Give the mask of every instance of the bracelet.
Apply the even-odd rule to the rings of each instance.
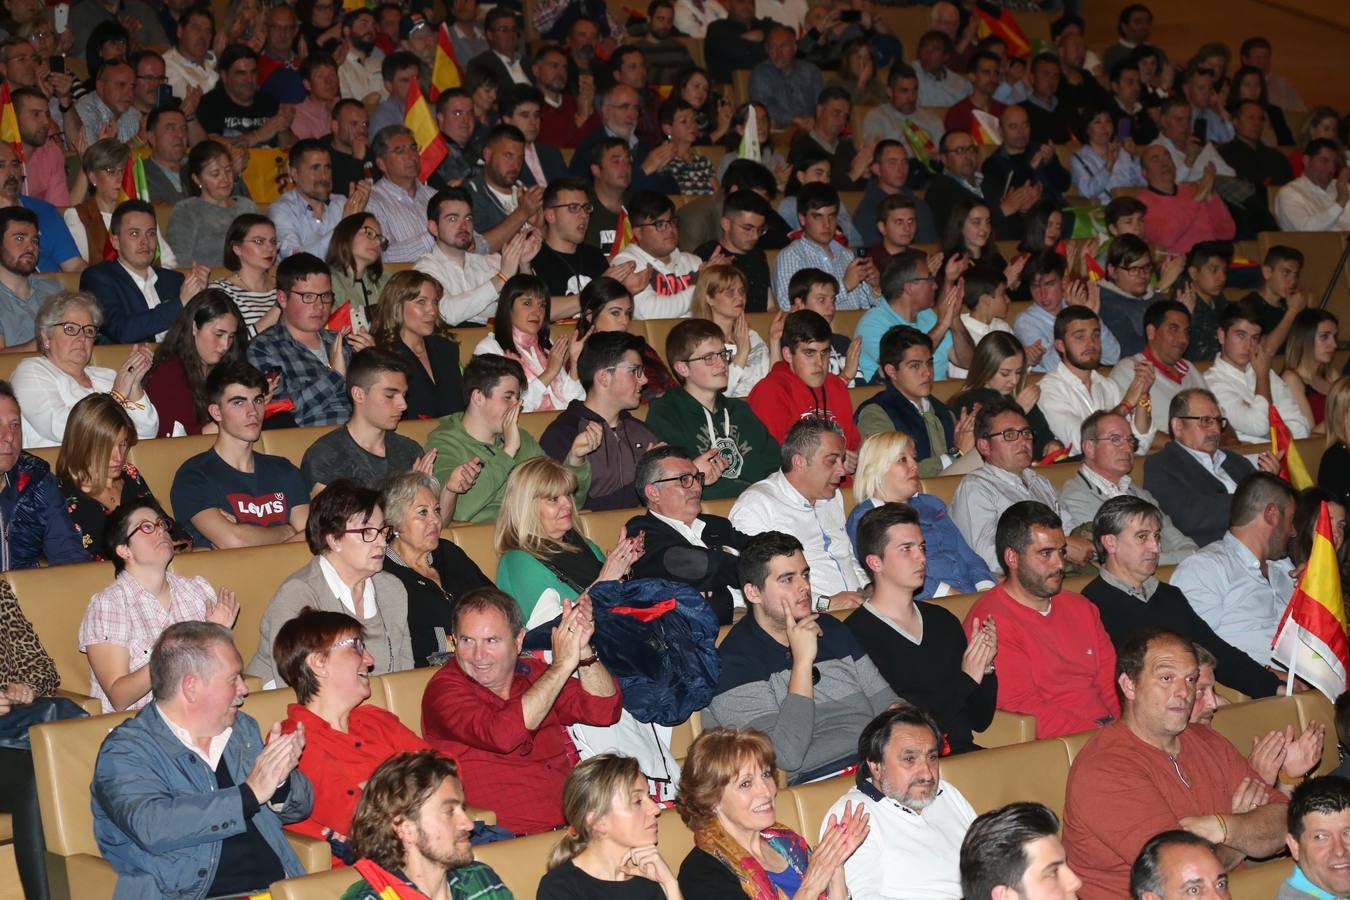
[[[593,652],[590,656],[578,661],[577,666],[579,668],[589,667],[599,661],[598,653]]]
[[[1222,833],[1222,837],[1219,843],[1222,844],[1226,844],[1228,839],[1228,829],[1226,823],[1222,814],[1215,813],[1215,816],[1221,828]]]
[[[1127,416],[1132,413],[1136,406],[1123,399],[1122,398],[1120,404],[1123,414]]]
[[[1146,411],[1152,412],[1152,408],[1151,399],[1147,393],[1142,395],[1138,403],[1138,406]]]

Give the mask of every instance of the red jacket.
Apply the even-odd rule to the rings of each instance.
[[[297,723],[304,723],[306,743],[298,768],[313,784],[314,802],[309,818],[285,827],[298,833],[322,839],[324,827],[349,837],[352,815],[361,795],[363,785],[383,762],[401,752],[429,749],[428,744],[409,729],[391,712],[366,704],[358,705],[350,714],[347,733],[339,732],[303,705],[290,703],[287,710],[288,716],[282,727],[285,733],[293,732]]]
[[[972,620],[994,614],[998,629],[998,654],[995,662],[998,676],[997,708],[1036,716],[1036,738],[1045,739],[1100,727],[1098,721],[1108,716],[1119,718],[1120,710],[1115,684],[1116,655],[1113,644],[1103,628],[1097,606],[1079,594],[1062,590],[1052,598],[1050,613],[1044,616],[1013,599],[1001,583],[981,596],[968,613],[964,623],[969,637]]]
[[[839,376],[828,374],[822,388],[810,388],[794,373],[786,362],[778,361],[768,374],[755,385],[747,399],[752,410],[778,442],[782,443],[791,427],[799,420],[809,417],[817,417],[829,420],[840,427],[845,438],[847,450],[857,450],[860,446],[861,438],[853,418],[853,408],[847,387]]]
[[[542,832],[563,824],[562,788],[576,761],[576,749],[565,729],[568,724],[613,725],[619,720],[622,704],[621,691],[604,698],[586,693],[578,679],[570,678],[537,729],[527,729],[523,720],[522,695],[548,668],[538,659],[521,657],[507,699],[503,699],[471,679],[454,660],[446,664],[429,682],[423,697],[423,732],[429,744],[457,760],[467,804],[495,811],[499,825],[519,835]]]
[[[1179,184],[1175,195],[1166,195],[1147,189],[1141,190],[1136,198],[1147,207],[1143,237],[1150,245],[1161,247],[1166,252],[1186,255],[1198,242],[1219,240],[1230,241],[1235,237],[1235,224],[1226,206],[1217,195],[1212,195],[1205,201],[1198,203],[1194,200],[1195,186],[1190,184]]]

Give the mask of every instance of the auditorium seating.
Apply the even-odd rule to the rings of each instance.
[[[1252,865],[1248,865],[1229,873],[1228,888],[1232,900],[1269,900],[1277,894],[1283,881],[1291,875],[1294,867],[1293,859],[1283,858]]]

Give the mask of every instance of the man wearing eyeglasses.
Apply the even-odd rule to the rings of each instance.
[[[1060,358],[1058,366],[1041,380],[1039,405],[1055,437],[1073,454],[1080,452],[1080,431],[1082,422],[1096,410],[1113,410],[1128,418],[1136,444],[1146,452],[1150,449],[1156,430],[1149,393],[1156,376],[1155,368],[1143,359],[1132,362],[1134,376],[1125,388],[1097,372],[1101,355],[1101,322],[1096,313],[1084,306],[1069,306],[1057,315],[1054,328],[1055,348]]]
[[[978,171],[978,148],[968,131],[946,131],[940,140],[939,145],[942,170],[929,180],[924,199],[932,212],[937,234],[945,234],[953,209],[962,200],[971,196],[983,199],[983,174]]]
[[[520,25],[516,13],[505,5],[497,5],[490,10],[484,20],[484,28],[488,49],[471,60],[461,61],[461,65],[467,62],[466,76],[470,70],[485,72],[497,85],[499,94],[504,92],[513,84],[529,84],[529,79],[523,70],[519,53]]]
[[[1231,423],[1240,442],[1263,443],[1269,440],[1272,404],[1295,438],[1305,438],[1310,432],[1309,422],[1284,379],[1272,371],[1271,351],[1262,340],[1259,308],[1251,301],[1246,299],[1228,304],[1221,317],[1218,334],[1221,347],[1219,356],[1206,374],[1206,381],[1217,399],[1221,410]]]
[[[294,47],[300,27],[295,11],[290,6],[280,5],[267,10],[265,17],[265,42],[258,59],[258,80],[262,92],[275,99],[278,103],[297,104],[305,98],[306,91],[298,69],[299,64]]]
[[[634,189],[649,190],[678,195],[679,189],[672,177],[662,171],[674,156],[673,142],[667,141],[655,146],[640,142],[637,132],[641,107],[638,92],[628,85],[618,81],[603,96],[600,109],[601,127],[595,128],[577,144],[570,167],[573,175],[584,177],[588,172],[588,167],[596,163],[591,153],[594,146],[608,138],[620,138],[626,143],[630,152],[631,177],[630,184]]]
[[[1180,531],[1201,547],[1220,539],[1228,526],[1232,496],[1241,482],[1257,470],[1279,472],[1279,461],[1269,452],[1261,454],[1255,467],[1244,456],[1220,450],[1222,432],[1228,427],[1228,420],[1222,417],[1217,399],[1207,388],[1188,388],[1177,392],[1168,410],[1169,431],[1173,440],[1145,458],[1145,484]]]
[[[719,223],[720,239],[701,244],[695,250],[696,255],[706,261],[720,250],[723,255],[730,257],[732,264],[747,277],[745,312],[763,312],[778,307],[777,301],[773,298],[771,278],[767,257],[760,243],[766,229],[765,222],[777,215],[766,199],[754,190],[742,189],[726,194]]]
[[[1083,461],[1077,474],[1064,483],[1059,492],[1059,501],[1066,529],[1071,531],[1086,523],[1092,523],[1103,503],[1114,497],[1129,496],[1157,506],[1157,502],[1153,495],[1130,479],[1138,444],[1127,419],[1113,409],[1095,411],[1083,421],[1079,443]],[[1157,551],[1154,555],[1155,565],[1174,565],[1197,550],[1197,545],[1180,531],[1166,514],[1158,512],[1159,521],[1155,528],[1159,534]]]
[[[1144,318],[1147,308],[1158,296],[1150,282],[1156,270],[1149,245],[1142,237],[1127,233],[1116,235],[1109,247],[1105,266],[1107,278],[1097,283],[1100,300],[1098,313],[1104,326],[1115,336],[1123,356],[1131,356],[1142,352],[1145,345]]]
[[[325,328],[334,300],[329,267],[320,259],[308,253],[298,253],[285,259],[277,267],[277,304],[281,311],[281,321],[249,343],[248,354],[249,362],[265,373],[280,370],[280,383],[270,397],[272,402],[291,401],[296,425],[336,425],[345,422],[351,414],[351,403],[346,391],[345,379],[349,354],[373,345],[368,331],[353,333],[348,325],[336,333]]]
[[[593,245],[585,243],[585,237],[594,207],[588,198],[586,181],[578,178],[564,177],[550,181],[543,195],[544,241],[532,262],[535,274],[544,280],[552,297],[550,308],[554,320],[577,314],[579,306],[579,292],[594,278],[605,276],[619,280],[634,295],[647,286],[648,272],[637,270],[633,261],[612,266],[601,251]]]
[[[634,319],[679,318],[689,316],[697,273],[704,263],[699,257],[678,249],[678,214],[668,195],[654,191],[640,191],[630,196],[627,207],[634,240],[612,257],[615,266],[631,261],[639,272],[651,273],[648,285],[634,295]]]
[[[1179,183],[1176,165],[1165,147],[1155,144],[1141,150],[1140,161],[1147,187],[1137,195],[1146,208],[1144,235],[1145,240],[1169,253],[1186,253],[1198,242],[1216,240],[1232,240],[1236,234],[1236,225],[1228,209],[1215,190],[1215,169],[1208,165],[1198,181],[1193,183]]]
[[[1047,479],[1031,469],[1033,433],[1021,408],[1012,399],[1000,398],[980,407],[975,420],[976,449],[985,463],[962,478],[950,506],[952,519],[971,548],[977,552],[994,572],[1002,564],[995,546],[1000,516],[1013,505],[1022,501],[1035,501],[1045,504],[1058,516],[1061,512],[1055,490]],[[1079,565],[1087,563],[1095,551],[1089,538],[1070,535],[1065,541],[1067,559]]]
[[[636,468],[635,485],[647,512],[629,519],[624,529],[627,535],[645,534],[644,555],[632,565],[632,576],[670,579],[686,583],[702,593],[717,614],[720,624],[731,624],[734,609],[746,606],[736,574],[738,556],[749,537],[736,529],[727,518],[705,513],[702,504],[704,474],[681,446],[663,446],[643,454]]]

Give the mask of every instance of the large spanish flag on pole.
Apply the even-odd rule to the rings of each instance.
[[[1313,486],[1314,482],[1303,461],[1287,425],[1283,420],[1274,403],[1270,403],[1269,408],[1272,454],[1279,457],[1282,451],[1281,469],[1279,474],[1298,491]]]
[[[449,154],[448,148],[416,79],[414,79],[409,88],[406,100],[404,125],[412,131],[418,148],[421,160],[420,179],[425,183]]]
[[[1341,590],[1338,559],[1335,551],[1327,504],[1322,502],[1308,562],[1276,630],[1272,658],[1288,668],[1288,694],[1296,676],[1323,692],[1332,702],[1347,688],[1347,672],[1350,668],[1350,645],[1347,641],[1346,616]]]
[[[442,91],[461,86],[462,75],[450,35],[448,22],[443,22],[439,28],[430,88],[430,99],[434,103]]]

